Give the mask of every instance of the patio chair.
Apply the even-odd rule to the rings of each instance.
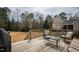
[[[44,30],[43,37],[44,39],[48,41],[50,39],[45,37],[48,36],[49,36],[50,31],[48,30]]]
[[[70,42],[73,38],[73,32],[67,32],[66,35],[61,35],[61,38],[65,39],[64,40],[64,42],[69,42],[70,44]]]

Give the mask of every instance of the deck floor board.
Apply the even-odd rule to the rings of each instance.
[[[48,42],[48,43],[44,41],[45,40],[41,37],[33,39],[32,40],[30,43],[28,40],[26,40],[14,43],[12,43],[12,52],[66,52],[66,50],[68,46],[67,43],[66,45],[62,39],[60,41],[59,47],[57,48],[55,43],[51,42]]]

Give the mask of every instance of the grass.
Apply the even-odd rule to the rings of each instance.
[[[12,32],[10,33],[11,37],[11,41],[12,43],[15,42],[21,41],[25,39],[26,36],[27,36],[28,32],[24,33],[26,32]],[[34,38],[40,37],[44,34],[43,33],[42,31],[35,32],[35,31],[31,33],[32,40]],[[51,32],[51,35],[55,36],[59,36],[62,35],[62,32]],[[26,38],[27,39],[29,39],[29,37]]]
[[[23,39],[27,36],[28,32],[24,33],[26,32],[12,32],[10,33],[11,37],[11,42],[15,42],[25,40]],[[38,37],[42,36],[43,33],[41,32],[32,32],[31,35],[32,35],[32,39]],[[29,38],[30,37],[26,38],[29,39]]]

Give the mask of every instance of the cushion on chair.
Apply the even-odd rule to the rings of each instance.
[[[72,38],[73,34],[73,32],[67,32],[66,37],[67,38]]]

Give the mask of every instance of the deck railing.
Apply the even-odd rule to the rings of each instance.
[[[32,31],[31,29],[25,37],[24,40],[28,39],[31,40],[34,38],[40,37],[43,36],[44,32],[45,29],[32,29]],[[50,31],[50,35],[55,36],[60,36],[64,33],[61,31]]]

